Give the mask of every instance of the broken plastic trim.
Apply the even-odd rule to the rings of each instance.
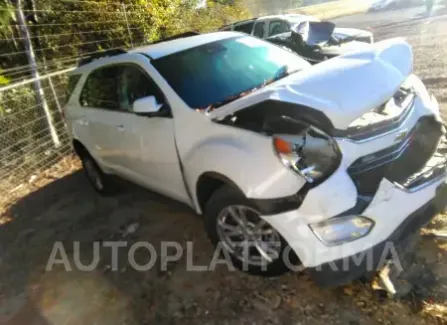
[[[297,193],[290,196],[272,199],[250,199],[258,208],[258,209],[263,216],[269,216],[296,210],[300,207],[304,200],[307,194],[311,187],[306,183]]]
[[[369,141],[377,137],[381,137],[393,131],[405,123],[413,111],[414,107],[415,94],[411,91],[400,89],[389,101],[382,106],[372,111],[367,113],[355,121],[345,130],[336,130],[334,136],[354,141],[358,143]],[[370,122],[365,125],[361,125],[360,119],[367,119],[367,114],[374,114],[377,116],[383,116],[376,122]],[[388,106],[391,106],[390,112],[386,111]],[[400,112],[393,114],[393,110]],[[407,93],[402,94],[403,90]]]
[[[302,177],[313,186],[320,184],[330,176],[337,169],[340,164],[341,158],[341,153],[335,140],[317,128],[301,121],[292,120],[287,122],[293,124],[297,130],[290,130],[292,132],[285,134],[275,134],[273,137],[273,146],[276,153],[281,162],[286,166]],[[293,134],[300,130],[297,134]]]

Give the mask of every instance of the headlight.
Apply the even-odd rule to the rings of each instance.
[[[350,216],[346,217],[342,217],[329,219],[319,223],[309,225],[310,228],[322,243],[328,246],[340,245],[340,244],[356,240],[365,236],[371,231],[375,223],[371,219],[361,216]]]
[[[320,183],[333,173],[339,165],[341,159],[341,155],[338,147],[335,141],[328,135],[322,131],[312,126],[305,125],[297,135],[275,135],[273,141],[275,150],[278,156],[284,165],[290,168],[303,177],[307,182],[315,185]]]

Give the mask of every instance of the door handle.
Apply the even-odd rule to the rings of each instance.
[[[124,125],[120,124],[122,125],[117,125],[117,129],[120,131],[125,131]]]

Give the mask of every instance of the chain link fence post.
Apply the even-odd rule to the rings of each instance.
[[[123,2],[122,4],[122,7],[124,14],[126,24],[129,37],[130,43],[132,48],[134,48],[134,46],[131,31],[130,29],[127,15],[126,6]]]
[[[45,98],[41,82],[39,78],[39,73],[37,67],[36,60],[30,35],[29,31],[26,24],[26,20],[22,10],[22,0],[17,0],[17,18],[21,37],[23,40],[23,44],[25,48],[29,64],[31,68],[31,76],[35,79],[34,84],[33,82],[36,95],[36,99],[37,103],[41,106],[45,114],[47,122],[53,143],[56,148],[60,146],[60,140],[55,128],[53,118],[48,105]]]

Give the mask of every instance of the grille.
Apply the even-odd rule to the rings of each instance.
[[[386,178],[392,182],[396,182],[406,188],[410,189],[420,185],[445,172],[446,168],[447,141],[444,134],[443,126],[432,118],[423,118],[418,123],[400,142],[388,148],[372,154],[357,159],[348,169],[348,173],[354,181],[360,194],[367,195],[373,195],[376,191],[382,178]]]
[[[388,101],[383,105],[365,114],[356,120],[349,126],[347,130],[338,130],[335,134],[336,137],[346,138],[357,141],[361,141],[394,130],[402,125],[413,112],[415,95],[412,89],[400,88],[389,101]]]

